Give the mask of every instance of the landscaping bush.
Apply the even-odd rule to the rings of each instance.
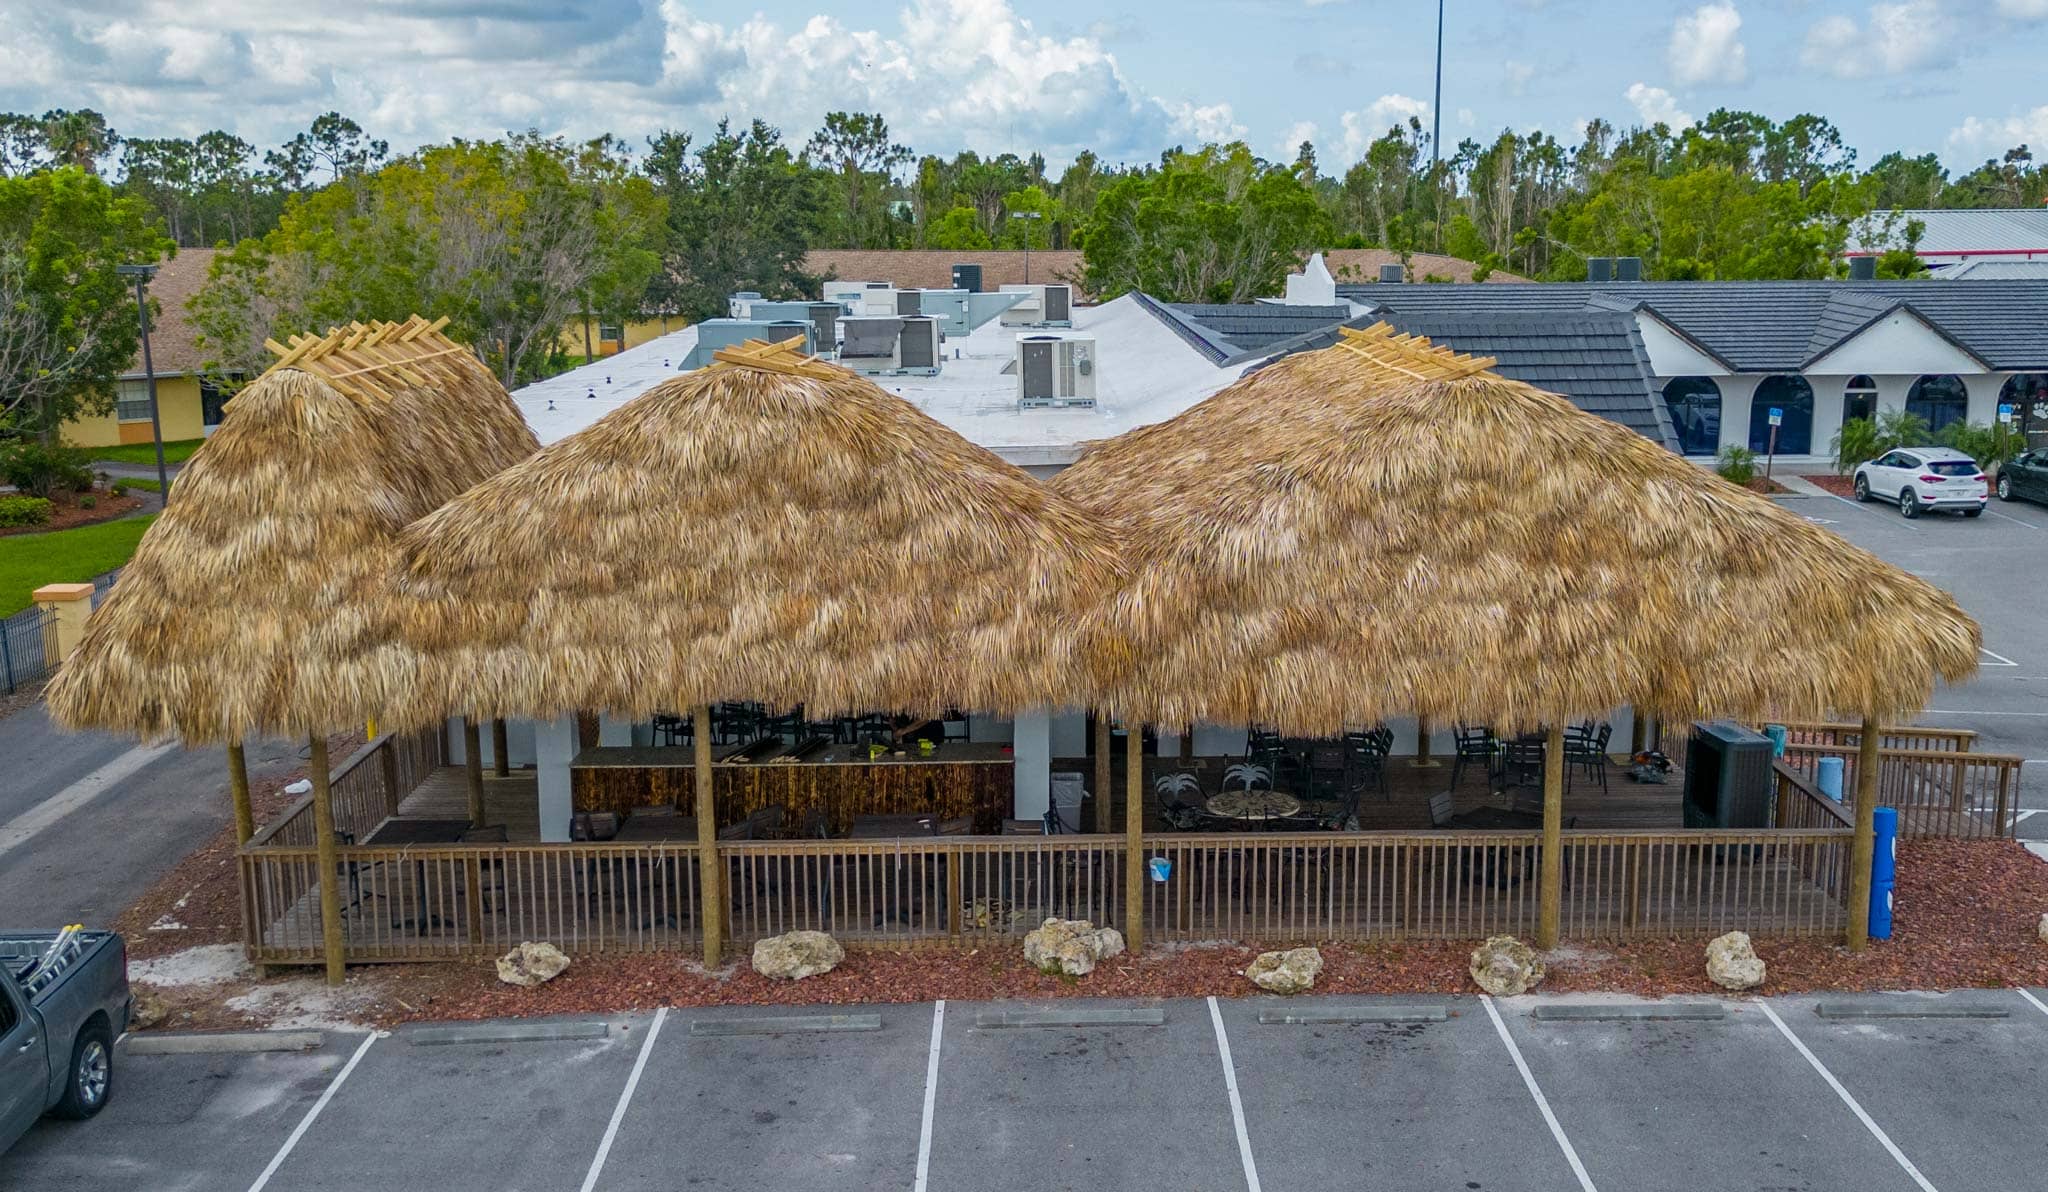
[[[80,497],[77,503],[79,508],[85,510],[91,510],[97,508],[97,501],[95,496],[88,494]]]
[[[1730,446],[1724,448],[1719,455],[1716,471],[1721,477],[1737,485],[1746,486],[1754,480],[1757,474],[1756,462],[1757,454],[1746,447]]]
[[[2007,425],[1957,422],[1945,428],[1935,436],[1937,442],[1968,454],[1987,472],[1996,471],[2026,449],[2025,435]]]
[[[94,477],[81,452],[64,446],[50,446],[32,438],[0,445],[0,477],[23,492],[36,497],[47,497],[59,490],[89,491]]]
[[[42,497],[9,495],[0,497],[0,527],[11,528],[46,524],[50,519],[52,511],[52,501]]]
[[[1849,475],[1859,465],[1901,447],[1924,446],[1937,441],[1938,437],[1918,415],[1901,409],[1880,412],[1876,419],[1851,419],[1844,423],[1831,442],[1837,475]]]
[[[125,481],[117,481],[112,485],[110,490],[111,494],[117,497],[125,496],[130,488]]]

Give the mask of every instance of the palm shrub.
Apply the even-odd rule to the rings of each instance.
[[[2025,450],[2025,438],[2022,433],[2003,423],[1991,424],[1957,422],[1950,425],[1936,435],[1937,442],[1968,454],[1986,472],[1996,471]]]
[[[44,497],[5,495],[0,497],[0,527],[10,528],[43,525],[49,521],[52,514],[52,503]]]
[[[1747,447],[1731,445],[1722,449],[1719,455],[1716,470],[1721,477],[1735,484],[1747,487],[1757,476],[1756,453]]]
[[[1834,456],[1834,467],[1838,475],[1848,475],[1857,467],[1884,454],[1889,448],[1883,445],[1879,428],[1873,420],[1864,418],[1846,420],[1833,438],[1830,445]]]

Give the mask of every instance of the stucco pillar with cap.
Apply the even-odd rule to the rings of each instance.
[[[91,610],[91,601],[94,585],[90,583],[59,583],[41,586],[31,594],[34,602],[52,615],[55,621],[56,633],[46,638],[48,654],[46,661],[52,665],[59,663],[78,647],[83,638],[86,619]]]

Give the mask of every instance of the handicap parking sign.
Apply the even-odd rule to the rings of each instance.
[[[1769,409],[1768,415],[1769,425],[1774,426],[1781,426],[1783,421],[1783,408],[1773,407]]]
[[[2009,423],[2013,421],[2015,410],[2013,405],[2009,403],[2001,403],[1998,407],[1998,420],[2002,423]]]

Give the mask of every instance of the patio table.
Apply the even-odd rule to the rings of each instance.
[[[1290,795],[1270,790],[1227,791],[1210,798],[1205,805],[1209,813],[1220,818],[1244,821],[1259,822],[1291,818],[1300,814],[1302,809],[1301,801]]]
[[[437,845],[459,843],[472,826],[469,819],[394,818],[385,820],[364,843],[368,845],[385,846]],[[425,860],[415,861],[415,888],[416,916],[412,919],[393,920],[393,927],[412,927],[416,933],[422,933],[429,927],[447,926],[445,919],[430,913],[425,888]]]

